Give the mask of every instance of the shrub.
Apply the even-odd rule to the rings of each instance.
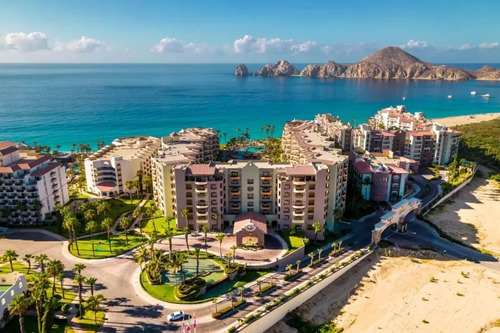
[[[297,270],[299,271],[294,271],[290,274],[288,274],[283,277],[283,281],[288,281],[298,276],[303,272],[302,269]]]
[[[62,310],[63,314],[69,314],[70,312],[70,307],[71,307],[69,303],[66,303],[61,307],[61,312]]]
[[[236,327],[232,326],[234,327],[230,327],[227,332],[230,333],[236,332]]]
[[[190,279],[186,280],[181,284],[175,288],[175,296],[180,299],[188,299],[197,296],[201,289],[206,286],[206,282],[203,278],[195,277]]]
[[[231,311],[242,305],[246,303],[246,299],[242,299],[244,300],[240,300],[234,303],[234,307],[228,306],[224,308],[220,309],[219,308],[217,312],[213,312],[211,317],[215,319],[220,318]]]
[[[321,258],[319,259],[318,259],[309,264],[308,267],[312,267],[316,266],[321,263],[325,260],[325,258]]]
[[[244,265],[239,264],[235,263],[231,263],[230,265],[226,265],[224,268],[224,272],[227,274],[231,274],[237,271],[239,273],[246,270],[246,266]]]
[[[261,287],[261,292],[259,291],[255,292],[254,295],[255,296],[259,296],[263,294],[269,290],[270,290],[275,287],[276,287],[276,284],[272,283],[274,284],[269,284],[262,288]]]

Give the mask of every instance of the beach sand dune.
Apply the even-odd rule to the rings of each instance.
[[[325,288],[323,292],[301,306],[298,311],[301,317],[316,325],[333,320],[338,327],[342,327],[346,333],[383,332],[472,332],[494,332],[497,328],[489,328],[490,323],[500,318],[500,273],[470,262],[450,260],[444,257],[433,259],[412,259],[408,257],[390,257],[380,256],[381,251],[347,274],[341,279]],[[267,332],[296,332],[282,321]]]
[[[495,182],[484,178],[489,174],[489,170],[483,167],[479,167],[484,177],[477,177],[455,195],[451,197],[449,202],[431,212],[427,218],[441,228],[444,232],[456,239],[476,247],[486,249],[494,252],[500,254],[500,189]]]
[[[441,118],[432,119],[432,121],[437,122],[443,125],[448,126],[455,126],[473,123],[479,123],[477,122],[487,121],[500,118],[500,113],[489,113],[487,114],[482,114],[472,115],[460,116]]]

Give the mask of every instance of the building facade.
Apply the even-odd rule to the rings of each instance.
[[[104,147],[84,160],[87,191],[102,196],[117,196],[129,191],[125,186],[127,181],[132,181],[136,179],[138,171],[142,171],[146,175],[151,175],[151,158],[157,151],[161,145],[160,139],[155,137],[128,137],[114,140],[111,144]]]
[[[38,153],[32,150],[21,150],[13,142],[0,142],[0,222],[12,225],[34,225],[42,223],[45,219],[46,214],[51,213],[56,205],[64,206],[69,200],[69,196],[65,169],[63,165],[52,160],[50,156]]]

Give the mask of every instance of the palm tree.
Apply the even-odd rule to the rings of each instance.
[[[337,244],[338,243],[332,242],[331,246],[333,251],[334,254],[336,252],[336,248]]]
[[[290,277],[292,274],[292,268],[293,268],[292,264],[288,264],[286,267],[286,270],[290,271],[289,272]]]
[[[220,257],[222,260],[222,254],[221,250],[222,242],[225,236],[225,234],[223,233],[218,233],[216,236],[216,238],[219,242]]]
[[[231,308],[234,308],[233,294],[230,292],[226,294],[226,297],[229,298],[229,299],[231,303]]]
[[[298,260],[296,262],[296,270],[298,273],[300,269],[300,265],[301,261],[299,260]]]
[[[145,264],[149,253],[147,248],[145,246],[141,246],[141,247],[134,255],[134,256],[141,268],[142,271],[142,264]]]
[[[68,213],[70,214],[65,215],[63,225],[63,227],[67,229],[70,234],[70,238],[72,237],[76,246],[78,256],[79,255],[80,255],[78,244],[75,231],[76,229],[80,224],[80,223],[77,218],[73,213]]]
[[[128,192],[129,192],[130,198],[130,202],[132,205],[132,191],[135,187],[135,183],[132,181],[130,180],[125,182],[125,187]]]
[[[58,275],[63,271],[64,267],[63,263],[59,260],[55,259],[51,260],[47,263],[47,274],[53,278],[52,295],[55,295],[56,291],[56,280]]]
[[[181,216],[185,218],[186,226],[187,228],[188,224],[188,219],[189,209],[187,208],[185,208],[181,210]]]
[[[138,219],[143,213],[143,207],[137,207],[133,212],[132,217],[133,215],[134,221],[137,221],[137,224],[139,228],[141,237],[141,241],[145,240],[144,239],[143,236],[142,225],[142,221],[138,221]],[[153,223],[154,225],[154,222]]]
[[[259,290],[259,293],[262,293],[262,286],[261,288],[263,281],[260,279],[259,278],[256,282],[258,286]]]
[[[209,230],[208,224],[207,226],[206,224],[202,226],[202,230],[204,234],[204,238],[205,246],[206,253],[208,253],[207,239],[207,235],[210,229]]]
[[[226,253],[225,256],[227,258],[228,262],[228,267],[232,266],[231,265],[232,254],[230,253]]]
[[[26,297],[27,296],[23,293],[19,295],[15,297],[14,297],[10,304],[9,303],[8,309],[11,314],[16,315],[19,317],[19,323],[20,331],[21,333],[25,333],[24,321],[23,314],[27,309],[30,303],[30,299]]]
[[[28,268],[26,276],[27,275],[31,274],[30,273],[31,267],[31,261],[33,258],[34,257],[30,254],[26,254],[23,258],[24,261],[28,263]]]
[[[97,282],[97,278],[93,277],[90,277],[85,280],[85,284],[86,284],[90,287],[91,291],[91,296],[94,296],[94,287]]]
[[[335,220],[335,222],[339,222],[342,216],[342,211],[339,209],[335,209],[333,213]]]
[[[57,277],[58,280],[60,284],[62,295],[63,300],[65,297],[65,291],[63,283],[64,283],[64,273],[62,272],[60,272]]]
[[[99,294],[95,296],[92,295],[87,301],[87,304],[90,310],[94,312],[94,321],[96,325],[97,323],[97,312],[101,310],[101,304],[105,299],[103,295],[101,294]]]
[[[340,252],[341,248],[342,241],[339,241],[339,250]]]
[[[74,279],[74,283],[78,284],[79,292],[78,290],[79,296],[79,316],[81,319],[83,315],[82,306],[82,300],[83,302],[82,295],[82,288],[83,284],[85,281],[85,277],[80,274],[77,274]]]
[[[215,313],[219,312],[217,310],[217,297],[214,297],[213,301],[212,301],[215,307]]]
[[[85,269],[86,268],[85,264],[81,263],[75,263],[74,266],[73,271],[76,271],[78,275],[81,275],[81,271]]]
[[[317,236],[320,231],[321,233],[322,227],[322,226],[321,222],[317,221],[315,222],[314,222],[312,226],[314,231],[314,245],[316,245],[317,241]]]
[[[126,239],[126,243],[128,246],[128,229],[130,226],[131,221],[130,220],[127,216],[123,216],[119,223],[119,224],[122,229],[124,229]]]
[[[318,259],[322,259],[321,258],[322,249],[320,247],[318,250]]]
[[[35,258],[35,262],[39,263],[39,264],[41,268],[42,273],[45,273],[45,267],[44,263],[49,259],[47,255],[42,253]]]
[[[216,222],[217,228],[219,227],[218,223],[218,219],[219,215],[218,213],[213,213],[212,215],[211,213],[211,218]]]
[[[237,290],[239,290],[240,297],[240,301],[243,302],[243,297],[244,289],[245,288],[241,287]]]
[[[199,274],[199,258],[201,250],[201,249],[197,247],[197,248],[194,249],[194,252],[196,260],[196,276],[200,275]]]
[[[48,299],[47,294],[47,289],[50,288],[50,283],[47,278],[45,274],[35,274],[32,279],[29,288],[32,298],[35,304],[37,316],[38,330],[39,332],[43,332],[43,315],[45,304]]]
[[[235,257],[235,253],[238,247],[236,245],[232,245],[230,248],[232,251],[232,256],[234,262]]]
[[[93,221],[89,221],[86,226],[86,231],[89,232],[90,232],[91,236],[92,252],[93,256],[95,256],[94,243],[94,232],[98,229],[98,225],[97,222]]]
[[[315,253],[311,252],[307,255],[311,258],[311,262],[310,265],[314,264],[313,263],[314,258],[314,254]]]
[[[109,247],[109,251],[110,253],[112,252],[111,245],[111,230],[114,224],[114,222],[110,217],[106,218],[102,221],[101,225],[103,229],[106,229],[107,233],[107,238]]]
[[[6,249],[2,257],[2,260],[5,261],[9,261],[11,269],[11,273],[12,272],[14,271],[13,266],[13,261],[17,261],[17,259],[19,255],[13,250]]]

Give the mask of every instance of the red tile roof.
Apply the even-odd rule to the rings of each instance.
[[[234,226],[233,231],[235,233],[243,229],[247,224],[253,224],[257,228],[261,230],[267,234],[267,225],[266,218],[264,215],[254,212],[245,212],[247,213],[238,214],[235,218]]]
[[[373,171],[369,165],[364,161],[359,161],[354,164],[355,168],[359,170],[362,174],[372,174],[373,172]]]
[[[112,190],[116,187],[116,183],[112,181],[105,181],[98,184],[97,183],[97,188],[101,191],[106,192]]]
[[[392,173],[397,174],[409,174],[409,172],[402,168],[398,167],[399,166],[389,164],[389,165],[386,166],[391,170]]]
[[[16,148],[18,147],[12,146],[7,146],[7,147],[0,150],[0,156],[5,156],[20,149]]]
[[[431,136],[434,134],[430,131],[413,131],[408,133],[411,136]]]
[[[384,131],[372,131],[373,135],[378,136],[390,137],[394,137],[396,136],[392,133]]]
[[[0,149],[3,149],[8,147],[15,146],[16,144],[16,143],[8,141],[0,141]]]
[[[195,175],[214,175],[216,171],[216,168],[208,165],[200,164],[196,164],[189,166],[186,171],[186,174]]]
[[[55,162],[55,163],[48,164],[47,166],[31,173],[31,176],[36,177],[42,176],[43,175],[62,165],[63,164],[59,163]]]

